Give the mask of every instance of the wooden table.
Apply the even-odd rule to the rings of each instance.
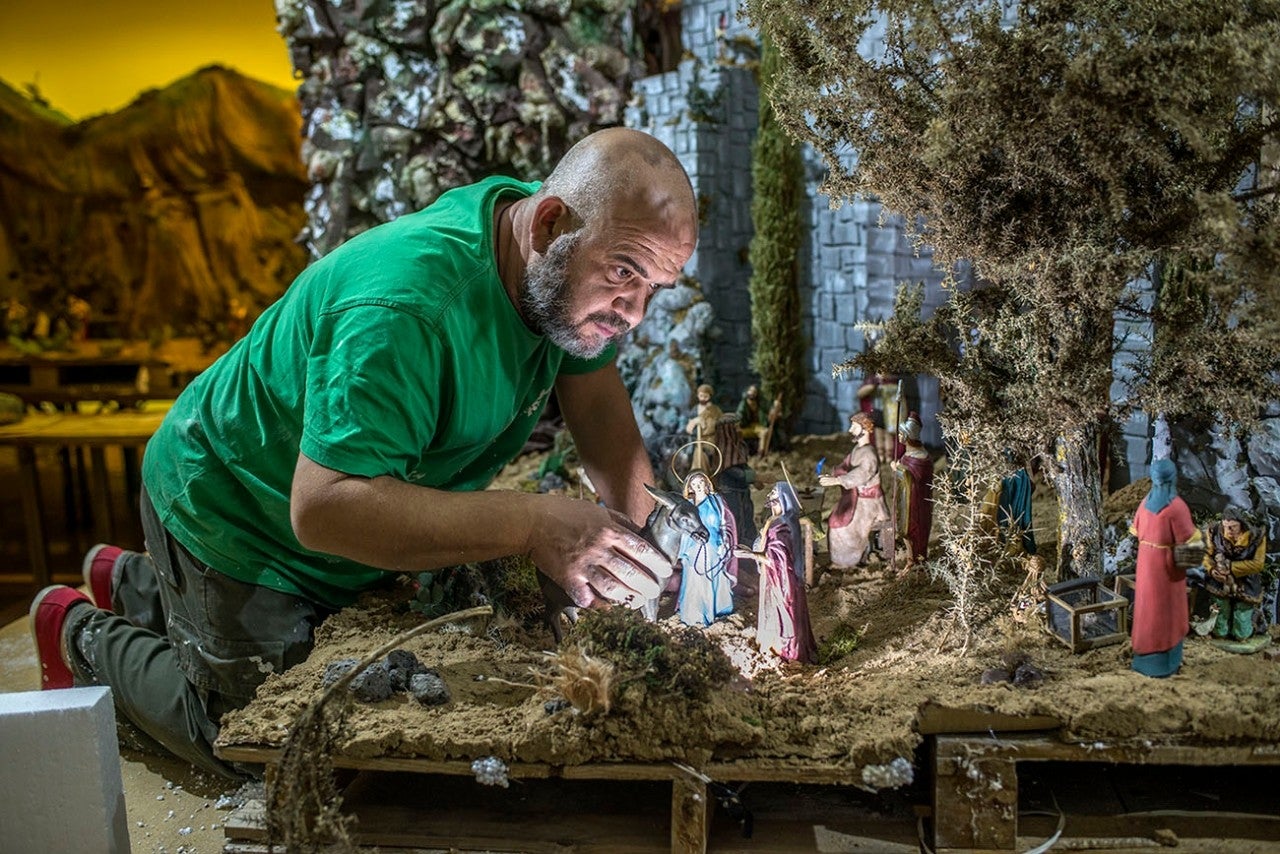
[[[111,541],[112,533],[105,452],[106,446],[120,446],[127,449],[142,449],[164,419],[165,411],[120,411],[100,414],[33,414],[16,424],[0,426],[0,447],[13,447],[18,451],[20,490],[31,564],[38,588],[48,585],[51,580],[36,450],[39,446],[88,448],[91,462],[90,491],[96,526],[102,541]]]

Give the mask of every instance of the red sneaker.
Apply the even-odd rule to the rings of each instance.
[[[119,547],[107,544],[98,544],[91,548],[85,555],[82,566],[82,574],[91,597],[96,607],[103,610],[112,611],[111,596],[111,588],[115,563],[124,550]]]
[[[77,589],[64,585],[52,585],[39,592],[33,601],[29,613],[31,631],[41,670],[41,690],[73,687],[73,675],[67,663],[67,656],[64,644],[64,628],[69,611],[81,601],[92,606],[92,601]]]

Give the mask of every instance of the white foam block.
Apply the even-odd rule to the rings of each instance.
[[[0,694],[0,850],[18,852],[130,852],[130,846],[114,712],[110,691],[106,686]]]

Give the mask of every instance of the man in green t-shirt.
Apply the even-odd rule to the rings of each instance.
[[[222,713],[246,704],[266,676],[304,660],[319,621],[392,573],[415,572],[524,553],[579,606],[653,599],[672,567],[635,532],[653,505],[642,486],[654,477],[614,361],[614,340],[639,322],[654,292],[675,283],[697,240],[697,210],[689,179],[673,154],[656,139],[637,130],[615,129],[595,133],[572,148],[541,186],[498,177],[445,193],[429,208],[367,231],[311,265],[233,348],[184,390],[144,454],[142,511],[147,554],[100,545],[86,556],[83,570],[93,598],[57,585],[39,593],[30,613],[46,687],[110,684],[119,711],[163,747],[209,770],[237,776],[211,749]],[[520,450],[553,390],[590,477],[607,507],[564,497],[484,489]]]

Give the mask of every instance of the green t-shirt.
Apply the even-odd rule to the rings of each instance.
[[[559,373],[586,373],[612,361],[613,347],[589,362],[576,359],[525,327],[498,278],[492,239],[493,204],[501,195],[529,196],[538,186],[498,177],[445,193],[431,207],[360,234],[307,268],[237,344],[185,389],[146,449],[143,480],[164,526],[199,560],[234,578],[338,606],[349,603],[357,592],[386,577],[380,570],[302,548],[292,530],[289,508],[291,484],[299,451],[321,465],[359,477],[389,476],[428,487],[456,491],[481,490],[523,448]]]

